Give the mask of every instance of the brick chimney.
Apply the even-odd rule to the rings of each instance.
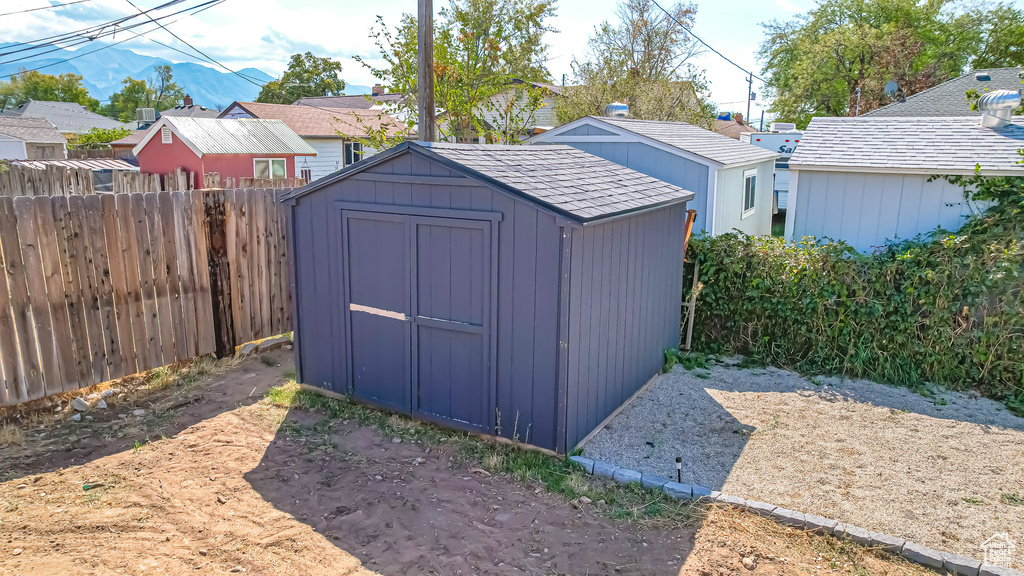
[[[372,87],[371,95],[374,96],[378,96],[383,95],[384,91],[382,85],[378,83]]]
[[[186,94],[183,99],[183,106],[187,107],[193,105],[193,100],[191,96],[187,94]]]
[[[733,119],[739,124],[744,124],[744,119],[742,113],[736,113],[734,114],[733,115]]]

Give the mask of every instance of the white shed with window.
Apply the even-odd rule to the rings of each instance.
[[[667,122],[591,116],[558,127],[528,139],[527,144],[566,144],[693,192],[695,196],[689,205],[697,210],[695,228],[714,235],[736,230],[753,235],[771,234],[772,218],[775,211],[772,186],[776,153],[684,122]]]

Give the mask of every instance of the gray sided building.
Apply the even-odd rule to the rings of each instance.
[[[690,192],[570,147],[487,146],[405,143],[311,184],[287,197],[293,238],[297,357],[300,381],[373,405],[452,427],[501,436],[561,452],[570,449],[661,369],[664,349],[679,346],[683,232]]]

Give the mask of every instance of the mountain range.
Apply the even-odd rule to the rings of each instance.
[[[110,46],[97,50],[102,44],[93,41],[87,47],[74,51],[50,46],[37,47],[0,57],[0,79],[25,69],[38,69],[42,73],[57,75],[65,73],[73,73],[83,76],[83,83],[92,97],[104,101],[120,90],[122,80],[127,77],[142,79],[155,76],[153,66],[168,65],[172,66],[173,80],[181,85],[197,104],[215,109],[229,105],[232,101],[253,101],[261,91],[259,85],[275,78],[256,68],[246,68],[236,71],[241,75],[252,78],[254,83],[230,72],[210,66],[189,62],[174,62],[161,58],[140,54],[130,50]],[[345,94],[365,94],[370,92],[370,87],[347,84]],[[0,51],[23,50],[27,45],[12,43],[0,43]]]

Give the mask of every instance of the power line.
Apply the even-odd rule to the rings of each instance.
[[[13,15],[49,9],[62,7],[80,3],[92,1],[93,0],[75,0],[73,1],[34,8],[15,11],[0,14],[0,17]]]
[[[225,70],[254,85],[262,88],[263,85],[246,76],[239,73],[231,69],[192,45],[170,30],[163,24],[154,19],[150,15],[139,8],[130,0],[126,0],[131,6],[155,23],[161,28],[170,34],[175,38],[209,61],[219,66]]]
[[[27,42],[16,42],[12,46],[21,45],[26,47],[15,50],[0,52],[0,56],[6,56],[17,53],[35,50],[48,46],[57,46],[52,50],[35,54],[6,62],[0,64],[7,64],[26,59],[36,58],[44,54],[60,50],[59,44],[72,41],[79,37],[80,40],[65,47],[72,47],[87,43],[102,37],[114,35],[119,31],[127,31],[145,24],[146,22],[135,23],[119,29],[118,26],[135,18],[140,15],[129,15],[102,24],[84,28],[74,31]],[[211,1],[159,17],[161,19],[173,16],[216,1]],[[172,0],[159,6],[147,10],[147,12],[162,9],[181,2],[185,0]],[[113,28],[108,32],[103,32],[107,28]]]
[[[153,28],[143,33],[139,33],[132,31],[128,31],[134,36],[102,46],[95,50],[76,55],[51,63],[37,67],[33,69],[20,71],[19,74],[37,71],[54,66],[104,50],[125,42],[141,37],[150,32],[154,32],[157,28]],[[209,0],[211,1],[199,5],[204,7],[185,17],[192,16],[212,7],[226,0]],[[182,12],[194,9],[196,6],[193,7],[182,11]],[[184,17],[177,20],[173,21],[175,22],[185,18]]]
[[[753,78],[755,78],[764,83],[767,83],[767,81],[747,70],[715,49],[689,29],[690,28],[680,21],[673,15],[662,7],[656,0],[652,0],[654,4],[681,27],[691,36],[704,46],[728,62]]]

